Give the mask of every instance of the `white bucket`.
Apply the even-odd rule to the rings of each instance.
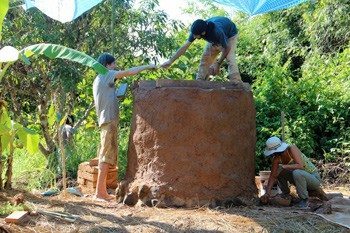
[[[259,174],[260,175],[256,177],[257,188],[259,189],[259,197],[260,197],[266,193],[265,188],[267,185],[268,181],[271,171],[260,171]],[[276,184],[272,187],[271,192],[271,196],[274,196],[280,193],[281,193],[281,191],[277,184]],[[260,181],[257,181],[258,180]]]

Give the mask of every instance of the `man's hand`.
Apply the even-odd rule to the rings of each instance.
[[[172,64],[173,63],[169,60],[165,62],[159,67],[164,68],[169,68]]]
[[[219,74],[220,65],[216,62],[210,66],[209,69],[209,73],[210,75],[214,75],[214,76]]]

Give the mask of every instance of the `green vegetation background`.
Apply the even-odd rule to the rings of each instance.
[[[267,169],[269,165],[262,155],[265,140],[272,135],[281,135],[280,115],[282,110],[286,115],[286,141],[297,145],[308,157],[325,162],[344,162],[350,169],[350,20],[348,16],[350,9],[350,0],[321,0],[314,3],[306,3],[291,9],[249,18],[239,13],[232,18],[239,28],[239,36],[237,57],[243,80],[252,84],[257,117],[256,170]],[[4,22],[1,46],[10,45],[19,48],[41,42],[60,44],[86,53],[96,58],[103,52],[111,52],[113,41],[118,68],[123,69],[168,58],[188,37],[188,26],[167,18],[165,13],[156,9],[158,2],[154,0],[144,0],[140,9],[132,9],[133,2],[119,0],[116,8],[115,29],[111,32],[111,3],[106,1],[72,23],[61,24],[50,19],[34,8],[25,13],[20,7],[15,7],[19,1],[10,1],[10,10]],[[74,114],[77,119],[81,118],[92,101],[92,83],[96,74],[90,69],[62,60],[43,59],[33,61],[30,66],[17,62],[10,69],[0,85],[0,97],[6,100],[13,119],[43,135],[42,114],[48,114],[49,105],[55,104],[57,109],[64,113]],[[56,157],[56,153],[30,155],[23,149],[16,149],[14,161],[14,186],[30,189],[42,189],[54,185],[54,170],[47,169],[49,161]],[[93,109],[76,133],[74,147],[67,164],[68,174],[74,178],[79,163],[95,157],[99,141],[99,133],[96,121],[96,115]],[[171,69],[145,73],[122,81],[131,84],[137,80],[165,78],[176,79],[194,79],[204,42],[195,42],[186,54],[175,63]],[[121,179],[125,172],[127,148],[132,111],[132,96],[130,92],[120,105],[119,175]],[[209,1],[197,1],[186,8],[189,13],[205,18],[216,15],[228,15]],[[215,77],[215,81],[225,81],[227,75],[224,68],[220,76]],[[45,131],[54,141],[55,129],[49,128]],[[200,8],[197,4],[207,5],[204,11]],[[42,136],[42,144],[46,145],[47,139]],[[6,151],[1,159],[5,161]]]

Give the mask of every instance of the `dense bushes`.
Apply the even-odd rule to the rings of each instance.
[[[267,168],[267,163],[262,157],[262,152],[266,138],[272,135],[281,135],[281,128],[280,115],[283,110],[286,115],[286,141],[297,144],[306,155],[318,160],[335,161],[349,156],[350,116],[350,48],[349,40],[350,20],[346,16],[350,6],[343,1],[331,1],[325,0],[313,5],[315,9],[311,8],[307,4],[285,11],[258,17],[242,24],[242,31],[240,51],[245,56],[240,56],[242,71],[253,80],[253,85],[257,111],[257,169]],[[337,9],[332,15],[330,9]]]

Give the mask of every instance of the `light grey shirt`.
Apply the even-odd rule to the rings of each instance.
[[[71,126],[67,124],[66,124],[62,127],[61,132],[62,138],[64,143],[66,143],[66,144],[72,141],[74,132],[74,128]]]
[[[93,92],[94,102],[98,119],[99,126],[102,126],[102,124],[108,123],[114,120],[118,117],[118,102],[116,97],[116,93],[115,82],[114,82],[116,74],[119,72],[115,70],[109,70],[107,74],[105,75],[98,74],[93,83]]]

